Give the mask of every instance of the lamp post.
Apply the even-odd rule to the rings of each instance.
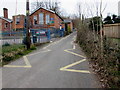
[[[29,0],[26,0],[26,43],[27,49],[30,49],[31,42],[30,33],[30,24],[29,11]]]

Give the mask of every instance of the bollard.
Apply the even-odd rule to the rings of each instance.
[[[35,35],[33,35],[33,43],[37,43],[37,36]]]
[[[50,34],[50,30],[48,28],[47,33],[47,37],[49,42],[51,38]]]

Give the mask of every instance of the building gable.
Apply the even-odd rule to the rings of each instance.
[[[13,21],[11,19],[3,18],[5,17],[0,17],[2,19],[10,23]]]
[[[53,11],[48,9],[43,8],[39,8],[35,10],[29,15],[31,16],[32,15],[41,9],[54,14],[58,16],[56,17],[58,17],[63,21],[62,17],[59,16],[61,15],[59,15]]]

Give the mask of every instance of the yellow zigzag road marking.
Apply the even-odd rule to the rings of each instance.
[[[31,65],[26,56],[23,56],[25,63],[27,66],[31,66]]]
[[[91,73],[88,71],[80,70],[68,69],[64,69],[60,71],[65,71],[74,72],[87,73]]]
[[[81,63],[87,60],[85,59],[83,59],[79,61],[71,64],[64,67],[60,68],[61,71],[67,71],[74,72],[87,73],[91,73],[88,71],[84,70],[80,70],[68,69],[69,68],[76,65]],[[70,50],[74,50],[75,48],[71,49],[64,50],[64,51],[77,56],[84,58],[87,58],[83,56],[73,52],[69,51]]]
[[[84,70],[80,70],[68,69],[66,69],[76,65],[81,63],[85,61],[86,61],[86,59],[82,59],[84,60],[81,60],[72,64],[66,66],[62,68],[60,68],[61,71],[65,71],[76,72],[87,73],[91,73],[88,71]]]
[[[63,68],[66,69],[78,64],[83,62],[87,60],[86,59],[82,59],[84,60],[81,60],[72,64],[66,66],[62,68],[60,69],[64,69]]]
[[[83,58],[87,58],[83,56],[73,52],[69,51],[68,50],[73,50],[75,49],[69,49],[67,50],[64,50],[64,51],[72,54]]]
[[[52,51],[48,49],[48,50],[41,52],[39,52],[32,54],[24,56],[23,57],[24,61],[26,65],[24,66],[12,65],[4,65],[4,67],[17,68],[31,68],[32,67],[27,57],[27,56],[31,56],[41,53]]]
[[[3,67],[15,68],[31,68],[31,66],[22,66],[10,65],[6,65]]]
[[[21,68],[31,68],[32,67],[26,56],[23,56],[24,60],[26,65],[24,66],[12,65],[4,65],[4,67],[9,67],[14,68],[18,67],[17,68],[23,67]]]

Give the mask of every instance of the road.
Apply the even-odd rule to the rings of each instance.
[[[68,36],[56,41],[51,43],[48,45],[41,48],[39,48],[35,51],[28,55],[23,57],[18,60],[13,62],[8,65],[4,66],[2,69],[2,87],[5,88],[100,88],[101,86],[96,76],[89,67],[90,66],[84,54],[79,47],[79,46],[73,43],[74,40],[76,35],[76,32],[74,32],[74,33]]]

